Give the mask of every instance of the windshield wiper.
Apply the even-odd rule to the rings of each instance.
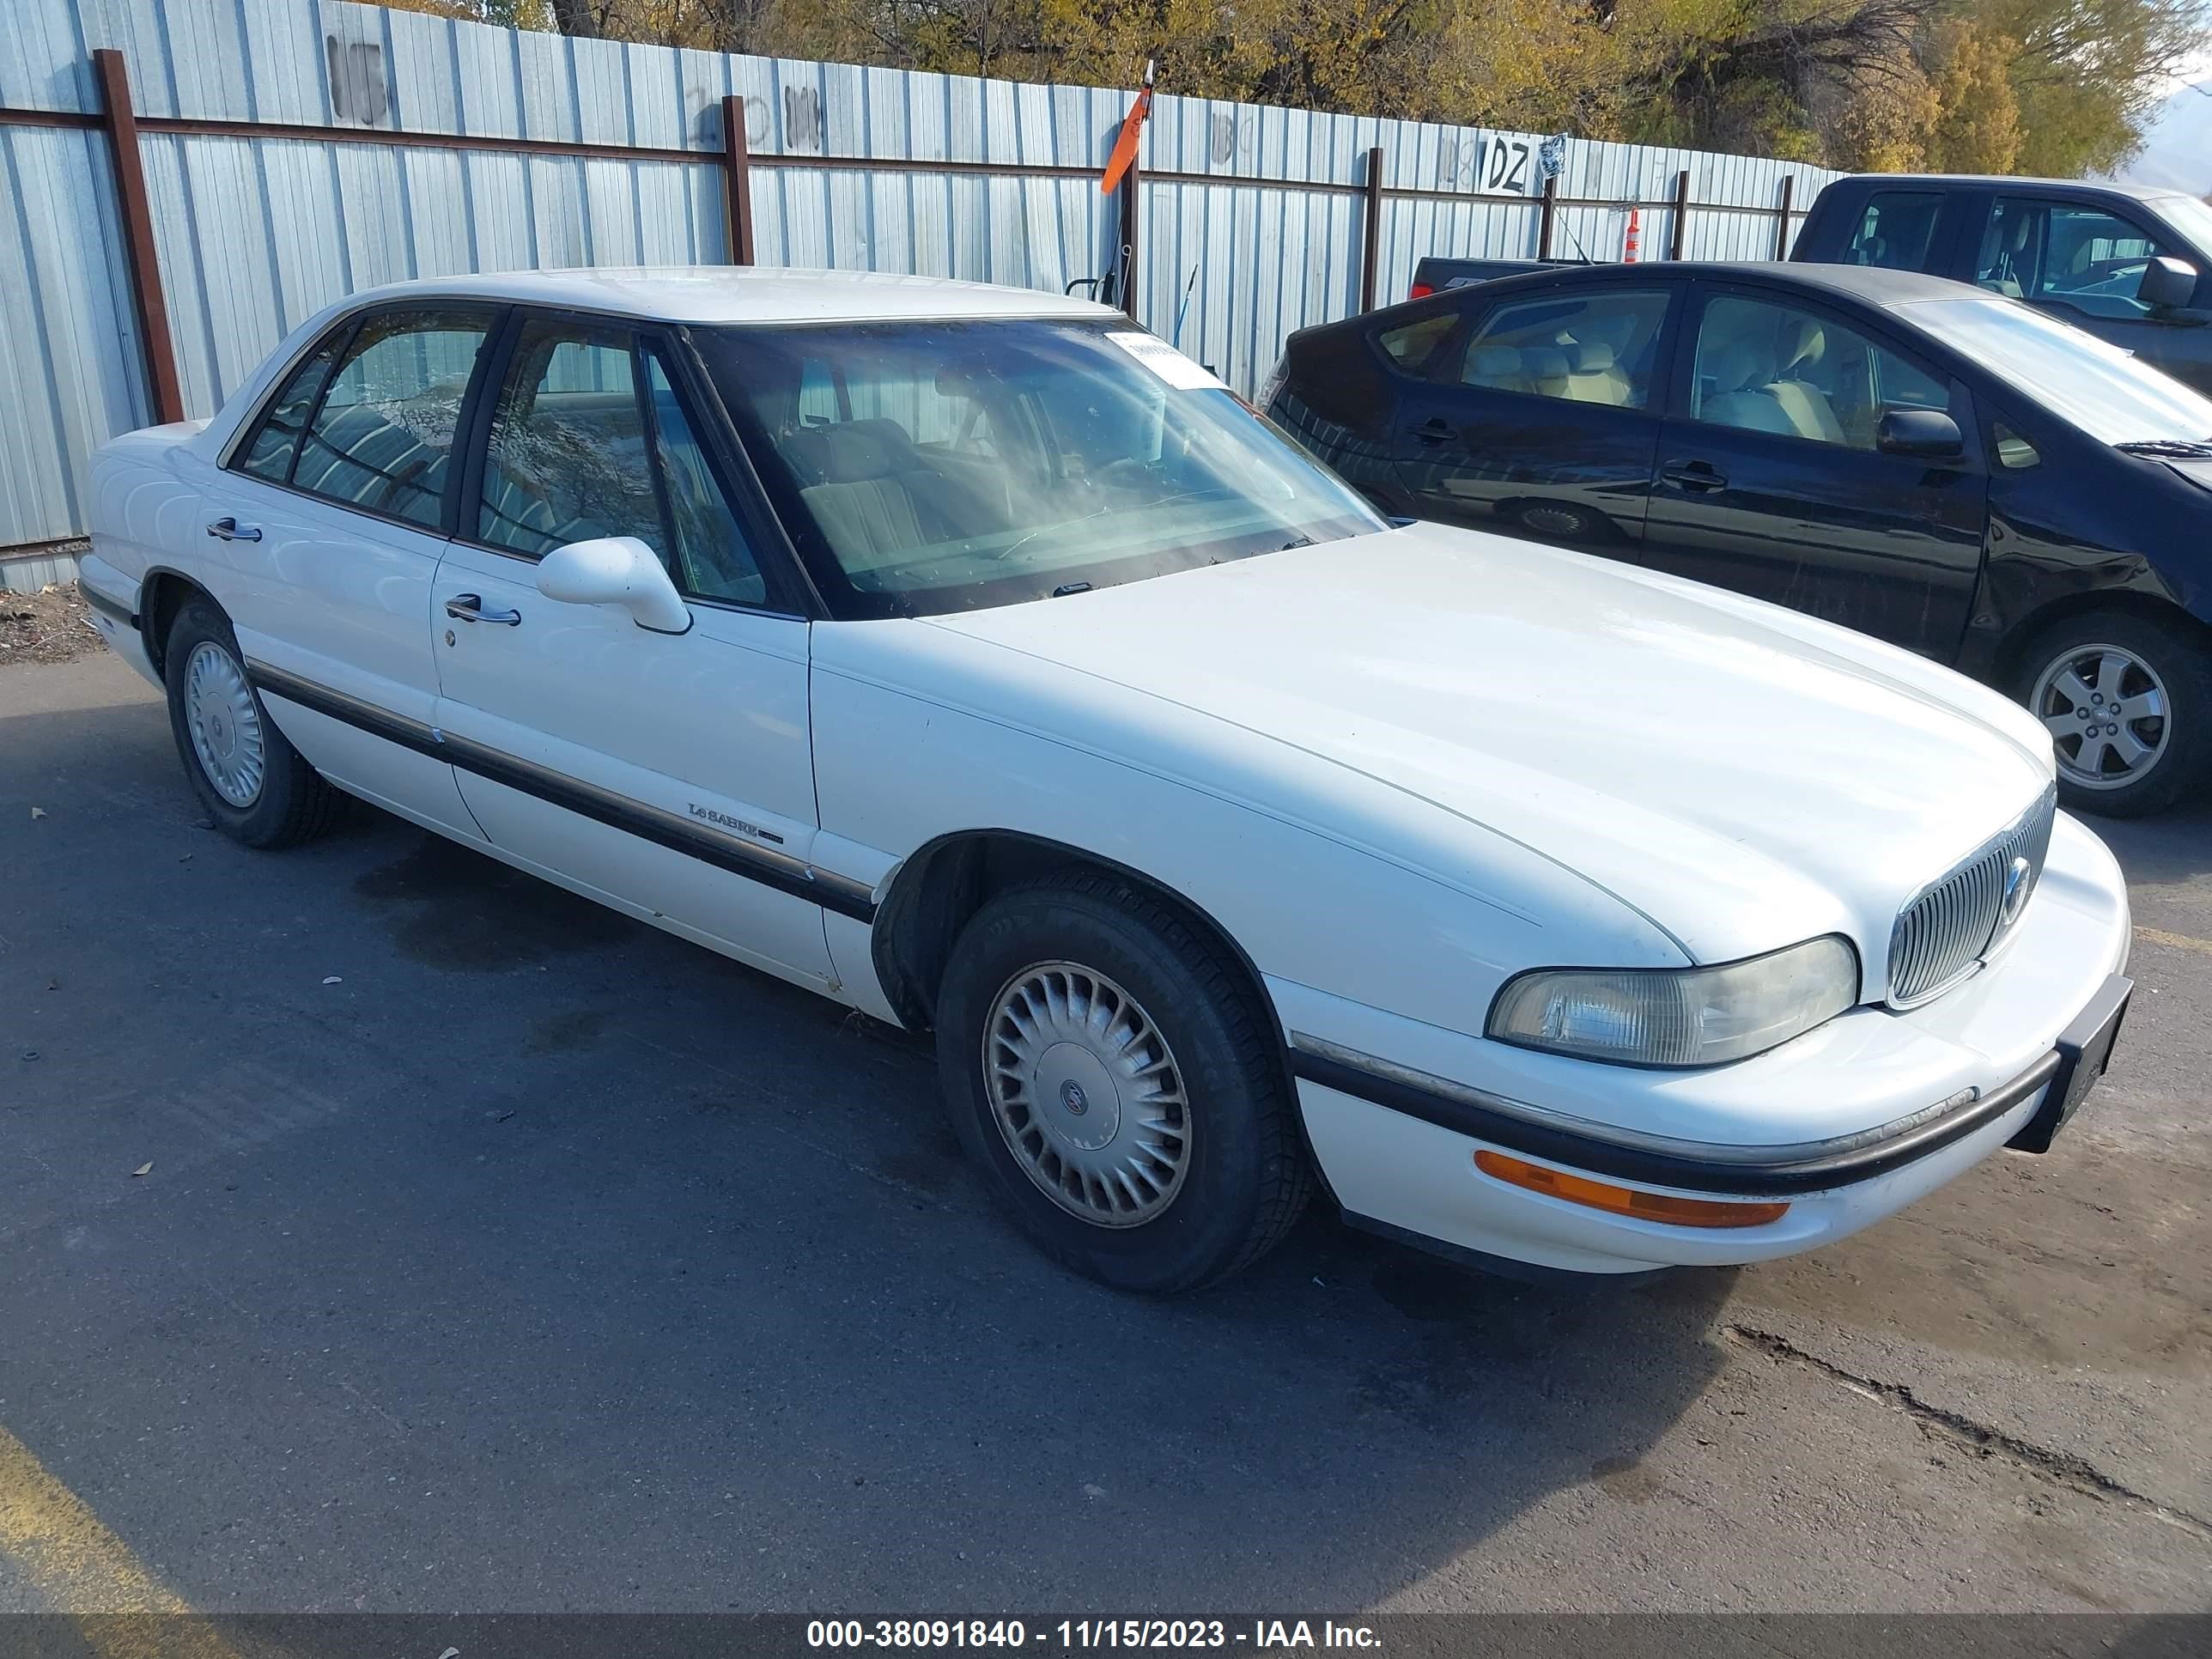
[[[2127,453],[2160,459],[2212,459],[2212,440],[2195,441],[2160,439],[2126,441],[2115,444],[2115,447]]]

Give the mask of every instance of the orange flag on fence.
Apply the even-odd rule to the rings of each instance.
[[[1136,159],[1141,127],[1150,113],[1153,94],[1154,62],[1147,60],[1142,85],[1118,133],[1101,180],[1102,193],[1111,194]]]

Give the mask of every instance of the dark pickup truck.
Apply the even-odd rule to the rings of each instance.
[[[2203,392],[2212,393],[2212,205],[2185,194],[2117,185],[1972,176],[1858,175],[1832,182],[1818,195],[1792,251],[1794,261],[1887,267],[1949,277],[2021,299],[2132,353]]]
[[[1419,299],[1440,291],[1462,288],[1509,276],[1515,276],[1555,267],[1579,266],[1589,263],[1583,259],[1462,258],[1430,256],[1419,259],[1408,298]]]

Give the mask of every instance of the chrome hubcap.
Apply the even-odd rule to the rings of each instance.
[[[2154,671],[2134,653],[2113,645],[2091,644],[2074,648],[2044,668],[2031,694],[2030,706],[2051,734],[2062,775],[2082,788],[2110,790],[2138,781],[2160,758],[2169,745],[2171,731],[2167,690]]]
[[[265,769],[265,744],[259,708],[240,665],[227,650],[212,641],[204,641],[194,647],[185,666],[184,703],[185,720],[198,761],[206,778],[225,801],[240,809],[250,808],[260,794]]]
[[[1120,1228],[1140,1224],[1163,1213],[1178,1193],[1190,1165],[1192,1125],[1179,1068],[1164,1036],[1141,1006],[1112,980],[1079,965],[1059,961],[1028,967],[1008,981],[994,1002],[983,1037],[983,1068],[994,1121],[1011,1153],[1036,1185],[1066,1212],[1096,1225]]]

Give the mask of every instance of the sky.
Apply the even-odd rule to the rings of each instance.
[[[2122,180],[2164,188],[2176,188],[2203,195],[2212,195],[2212,46],[2209,46],[2186,63],[2168,92],[2166,103],[2149,128],[2142,153],[2117,172]]]

